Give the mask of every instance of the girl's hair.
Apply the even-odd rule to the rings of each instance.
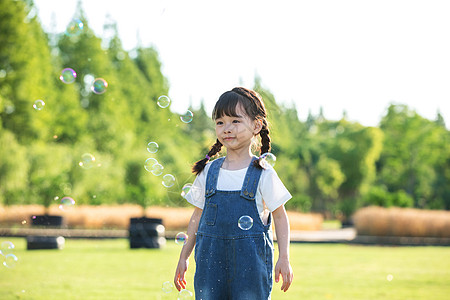
[[[261,155],[270,151],[270,141],[268,125],[266,118],[266,110],[261,96],[257,92],[241,87],[237,87],[222,94],[216,103],[212,113],[212,119],[214,120],[224,116],[238,117],[236,110],[238,104],[242,105],[246,113],[250,118],[252,120],[262,120],[262,127],[259,133],[261,140],[260,155]],[[209,160],[218,153],[220,152],[222,145],[218,139],[217,139],[215,144],[211,148],[205,158],[198,161],[192,166],[192,172],[197,175],[203,170]],[[259,160],[254,161],[256,167],[260,167]]]

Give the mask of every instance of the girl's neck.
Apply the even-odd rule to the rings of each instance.
[[[225,159],[221,167],[227,170],[237,170],[245,168],[249,165],[252,159],[252,155],[250,151],[247,151],[239,153],[233,152],[227,152],[226,158]]]

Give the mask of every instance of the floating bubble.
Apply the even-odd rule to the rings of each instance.
[[[187,234],[183,232],[180,232],[176,234],[175,240],[176,244],[181,245],[182,245],[186,244],[188,237],[188,235]]]
[[[193,119],[193,113],[189,110],[187,110],[184,114],[180,116],[181,121],[185,123],[190,123]]]
[[[66,68],[64,69],[63,69],[60,76],[60,80],[64,83],[69,84],[74,82],[77,76],[76,72],[72,69],[70,68]]]
[[[95,79],[95,77],[91,74],[87,74],[83,77],[83,81],[85,85],[90,86],[92,85]]]
[[[156,176],[160,176],[163,172],[164,167],[160,164],[159,163],[155,163],[152,168],[152,169],[151,173]]]
[[[126,53],[123,51],[121,51],[116,54],[116,58],[119,60],[124,60],[126,57]]]
[[[250,216],[246,215],[239,217],[238,224],[239,228],[243,230],[248,230],[252,228],[253,224],[253,220]]]
[[[175,178],[174,176],[170,174],[167,174],[163,176],[162,184],[167,188],[172,187],[175,183]]]
[[[43,109],[45,105],[45,102],[42,100],[39,99],[35,101],[33,105],[33,108],[37,111],[39,111]]]
[[[188,184],[185,184],[182,188],[181,196],[184,198],[190,190],[192,186],[192,184],[190,183],[186,183]]]
[[[0,253],[5,256],[12,253],[12,252],[15,247],[13,243],[9,241],[5,241],[1,243],[0,248]]]
[[[69,197],[64,197],[61,199],[61,203],[58,208],[64,211],[72,208],[75,204],[75,200],[73,198]]]
[[[67,36],[76,36],[80,35],[83,30],[84,26],[83,22],[81,20],[77,19],[73,19],[68,25],[65,32]]]
[[[390,281],[394,280],[393,279],[393,275],[392,274],[388,274],[387,276],[387,280]]]
[[[101,94],[105,93],[108,86],[108,83],[102,78],[96,78],[93,82],[91,88],[92,91],[96,94]]]
[[[159,97],[157,101],[158,106],[162,108],[167,108],[170,104],[171,101],[169,97],[164,95],[163,95]]]
[[[183,289],[179,292],[177,300],[178,299],[179,300],[188,299],[192,299],[193,295],[194,294],[190,291],[186,289]]]
[[[270,167],[268,166],[274,167],[276,161],[276,157],[274,154],[267,152],[260,156],[259,161],[260,166],[265,169],[267,169]]]
[[[162,284],[162,291],[165,293],[171,293],[173,291],[174,287],[174,285],[169,281],[167,281]]]
[[[7,103],[6,105],[5,103],[5,108],[4,110],[6,114],[12,114],[15,110],[15,106],[13,104]]]
[[[88,153],[86,153],[81,156],[81,160],[79,163],[80,166],[85,169],[89,169],[93,167],[95,163],[95,158],[92,154]]]
[[[158,163],[158,161],[154,158],[149,158],[145,161],[144,166],[144,167],[148,172],[152,172],[153,168],[154,165]]]
[[[27,222],[28,221],[24,220],[20,223],[23,225],[25,225]]]
[[[11,268],[15,267],[16,263],[17,263],[18,259],[14,254],[6,254],[4,260],[3,265],[6,267]]]
[[[149,142],[147,146],[147,148],[148,152],[152,153],[156,153],[158,151],[159,147],[159,145],[155,142]]]

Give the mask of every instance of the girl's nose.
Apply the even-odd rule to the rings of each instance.
[[[224,133],[230,133],[232,129],[233,124],[232,126],[232,124],[228,124],[224,126]]]

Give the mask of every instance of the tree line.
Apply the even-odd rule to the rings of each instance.
[[[136,203],[144,207],[151,205],[183,206],[187,204],[180,195],[185,184],[193,182],[194,177],[190,171],[192,163],[203,157],[215,140],[214,125],[203,104],[197,108],[190,107],[194,117],[191,122],[182,122],[180,115],[158,105],[158,97],[169,94],[170,86],[161,71],[161,63],[154,47],[138,47],[134,51],[125,52],[117,33],[117,25],[113,22],[105,24],[105,35],[101,38],[95,35],[84,15],[82,8],[78,7],[75,17],[81,21],[82,27],[76,34],[64,33],[46,33],[37,19],[32,1],[18,1],[0,0],[0,200],[4,205],[37,203],[49,206],[65,196],[73,197],[78,204],[105,204]],[[450,209],[450,135],[439,112],[434,120],[425,119],[405,105],[390,105],[377,127],[366,127],[348,120],[345,115],[339,120],[327,120],[321,111],[318,115],[310,114],[304,122],[299,119],[296,107],[279,104],[260,78],[256,77],[253,88],[262,95],[269,113],[271,127],[272,151],[277,157],[275,168],[294,197],[287,204],[288,209],[319,212],[331,218],[335,217],[348,218],[359,207],[370,205]],[[144,168],[145,160],[152,157],[164,167],[161,175],[156,176]],[[108,84],[106,93],[92,93],[92,81],[96,78],[104,78]],[[74,83],[64,83],[59,79],[63,68],[73,68],[77,75]],[[95,158],[90,168],[81,168],[82,156],[87,153]],[[175,183],[168,187],[161,184],[164,174],[174,175]],[[154,154],[147,151],[147,144],[153,141],[160,146]],[[37,99],[46,103],[40,111],[32,107]]]

